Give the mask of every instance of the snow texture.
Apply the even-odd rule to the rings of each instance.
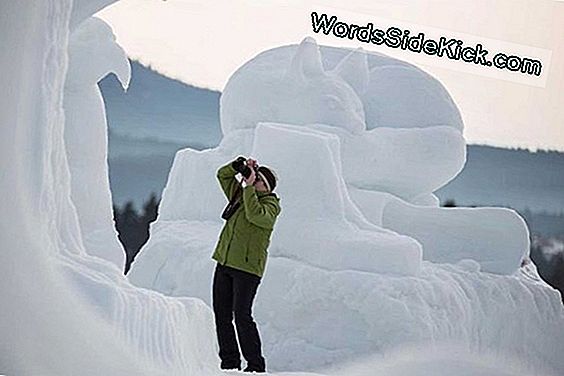
[[[559,374],[564,368],[559,346],[564,340],[564,313],[558,292],[545,285],[530,262],[518,269],[514,262],[525,253],[518,241],[525,232],[512,212],[475,212],[439,209],[432,190],[461,168],[460,140],[455,135],[439,153],[459,156],[455,161],[428,165],[428,178],[406,168],[417,190],[402,189],[402,178],[385,186],[372,183],[370,169],[347,172],[347,137],[323,127],[336,127],[357,136],[383,125],[362,109],[367,103],[360,93],[370,93],[373,67],[391,65],[410,68],[409,64],[382,56],[362,57],[362,53],[332,48],[322,55],[313,40],[265,52],[266,61],[254,58],[256,78],[238,83],[239,89],[257,89],[257,103],[239,96],[234,83],[224,94],[232,103],[221,102],[225,137],[219,147],[199,152],[187,149],[179,152],[171,172],[158,222],[153,223],[151,239],[135,263],[130,280],[122,275],[116,239],[111,236],[110,196],[102,153],[107,149],[103,108],[95,82],[110,72],[115,72],[126,87],[130,68],[105,23],[88,17],[113,1],[47,0],[3,2],[0,13],[0,34],[5,45],[0,55],[1,85],[8,93],[0,102],[1,213],[0,294],[3,310],[0,320],[0,374],[13,375],[220,375],[212,313],[209,307],[213,248],[222,225],[218,215],[225,202],[214,179],[216,168],[238,154],[253,155],[279,171],[283,213],[272,240],[268,267],[257,297],[256,311],[269,367],[274,370],[300,370],[352,375],[362,373],[358,357],[384,356],[412,344],[431,347],[442,342],[455,342],[466,356],[453,357],[449,349],[436,358],[394,355],[374,368],[381,374],[415,374],[439,368],[444,375],[465,372],[499,374],[499,364],[519,358],[524,368],[502,367],[506,374]],[[425,130],[444,132],[445,125],[459,133],[458,113],[442,86],[430,86],[445,108],[419,109]],[[444,252],[442,240],[456,236],[478,236],[471,251]],[[479,219],[501,227],[517,246],[494,239],[475,223]],[[434,232],[428,240],[422,222],[429,218],[451,224],[454,233]],[[272,93],[258,90],[269,70],[279,64],[284,68],[273,70]],[[384,199],[367,196],[355,201],[355,188],[383,194]],[[289,90],[278,92],[278,71],[286,74]],[[352,371],[330,371],[348,359],[356,368]],[[472,356],[483,351],[493,355],[485,364]],[[389,161],[412,148],[390,149]],[[433,79],[417,69],[420,84]],[[420,117],[406,115],[394,125],[411,128],[400,122]],[[93,144],[80,150],[81,134]],[[355,187],[349,172],[365,185]],[[415,213],[414,223],[403,217],[405,213]],[[241,78],[248,64],[232,76]],[[293,104],[291,93],[304,100]],[[286,113],[297,103],[301,111]],[[464,359],[459,367],[450,359]],[[356,76],[351,66],[363,68]]]
[[[214,331],[210,308],[200,300],[192,298],[170,298],[156,292],[131,286],[115,263],[91,254],[84,241],[83,227],[88,233],[90,221],[80,222],[81,216],[72,198],[71,168],[65,142],[76,138],[65,138],[65,112],[63,108],[63,91],[70,106],[83,105],[85,113],[98,116],[101,106],[95,93],[92,72],[123,71],[124,61],[93,59],[92,66],[83,66],[67,81],[91,93],[81,99],[70,99],[65,87],[69,47],[72,1],[48,0],[39,2],[3,2],[0,13],[0,31],[5,47],[0,55],[0,66],[6,74],[0,75],[0,84],[9,93],[0,102],[1,129],[0,144],[1,176],[0,226],[1,232],[0,273],[3,277],[0,294],[3,310],[0,320],[0,374],[13,375],[218,375],[215,339],[208,334]],[[92,137],[93,148],[85,151],[84,168],[93,174],[83,183],[106,191],[89,197],[91,207],[111,207],[109,189],[97,179],[103,161],[90,153],[104,147],[101,137]],[[93,20],[86,29],[77,28],[87,42],[89,31],[101,38],[102,53],[109,53],[107,26]],[[107,246],[120,254],[109,255],[114,261],[122,257],[122,251],[115,246],[115,239],[109,239]],[[104,128],[104,122],[87,124],[97,128],[94,133]],[[94,1],[78,3],[96,9]],[[80,56],[80,43],[70,46]],[[103,223],[112,224],[109,215]],[[29,32],[28,25],[33,25],[34,32]],[[118,53],[113,58],[126,58]],[[99,1],[101,7],[109,1]],[[77,9],[76,14],[86,14]]]

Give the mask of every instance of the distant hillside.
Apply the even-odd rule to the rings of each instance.
[[[188,146],[199,150],[216,146],[221,138],[219,119],[219,92],[194,87],[163,76],[158,73],[131,60],[132,78],[128,91],[124,93],[115,76],[111,75],[103,79],[99,84],[104,98],[109,128],[109,171],[113,202],[122,206],[127,200],[132,200],[138,209],[153,191],[160,197],[166,181],[176,151]]]
[[[460,205],[493,205],[506,206],[521,210],[529,209],[534,212],[564,213],[564,153],[552,152],[542,152],[532,153],[526,150],[517,150],[497,148],[486,146],[470,145],[467,149],[467,162],[461,173],[451,182],[436,192],[442,201],[452,197]]]
[[[221,138],[219,118],[219,92],[194,87],[163,76],[158,73],[131,60],[132,78],[128,91],[124,93],[114,75],[104,78],[99,84],[105,101],[109,127],[113,135],[136,139],[170,142],[182,145],[192,145],[200,148],[216,146]],[[110,150],[110,158],[118,151],[120,150]]]
[[[109,128],[109,159],[111,188],[114,202],[120,205],[131,198],[139,206],[153,192],[160,196],[176,151],[187,146],[200,150],[218,145],[222,136],[219,123],[219,92],[193,87],[165,77],[132,61],[132,80],[128,92],[124,94],[114,76],[106,77],[100,84],[106,105]],[[485,205],[513,207],[521,212],[528,208],[531,213],[564,213],[564,153],[550,152],[531,153],[525,150],[513,150],[484,146],[469,145],[467,152],[467,163],[463,171],[450,183],[436,192],[442,202],[453,198],[458,206]],[[556,223],[557,228],[550,231],[558,231],[561,222],[551,222],[552,215],[535,218],[536,223]]]

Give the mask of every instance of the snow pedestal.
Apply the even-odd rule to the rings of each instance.
[[[528,230],[525,221],[513,210],[502,208],[424,208],[404,203],[398,200],[394,200],[384,207],[383,226],[413,237],[422,243],[424,249],[425,259],[440,263],[455,263],[464,259],[472,259],[479,263],[482,270],[487,272],[508,275],[517,271],[528,252],[530,243]],[[443,231],[444,235],[436,235]]]
[[[274,168],[280,178],[280,182],[276,190],[280,194],[283,213],[279,217],[271,247],[271,255],[286,257],[329,270],[352,270],[409,275],[417,275],[421,260],[421,250],[419,244],[412,239],[383,229],[367,221],[350,199],[342,174],[339,139],[334,135],[304,127],[269,123],[260,123],[256,129],[252,155],[260,161],[268,161],[269,166]]]
[[[411,204],[387,193],[349,187],[350,196],[370,221],[418,240],[423,246],[423,259],[439,263],[449,263],[454,264],[465,259],[474,260],[484,272],[510,275],[517,271],[528,252],[530,242],[528,229],[526,223],[514,210],[503,208],[451,208],[425,207]]]

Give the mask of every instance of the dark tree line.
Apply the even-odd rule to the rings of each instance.
[[[548,259],[544,254],[541,244],[537,244],[531,243],[531,258],[537,267],[539,273],[544,280],[551,286],[560,291],[562,300],[564,303],[564,257],[562,254],[558,254]]]
[[[124,274],[127,274],[135,258],[142,246],[146,243],[149,238],[149,227],[150,223],[156,220],[158,213],[158,208],[160,201],[153,192],[149,199],[143,205],[141,213],[138,213],[132,201],[128,201],[121,208],[113,204],[114,220],[116,229],[118,233],[118,238],[123,246],[126,254],[126,261]]]

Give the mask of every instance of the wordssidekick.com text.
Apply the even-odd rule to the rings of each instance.
[[[342,22],[334,15],[328,16],[324,13],[311,12],[312,25],[314,33],[332,34],[337,37],[342,38],[355,39],[361,42],[414,52],[485,66],[508,70],[530,75],[541,76],[542,65],[539,60],[507,54],[500,52],[496,53],[490,61],[487,56],[488,52],[480,42],[473,46],[465,46],[462,40],[441,36],[438,40],[426,38],[424,33],[420,32],[416,35],[412,35],[411,31],[392,26],[384,30],[377,28],[370,22],[363,26]]]

